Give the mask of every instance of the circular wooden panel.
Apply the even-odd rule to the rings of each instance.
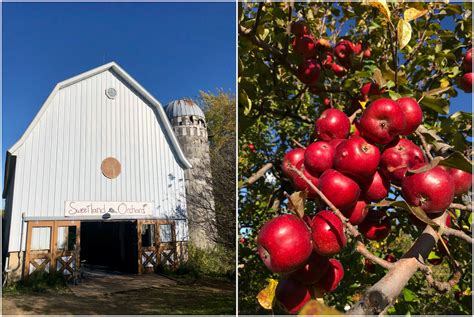
[[[114,179],[114,178],[118,177],[121,172],[121,166],[120,162],[116,159],[112,157],[108,157],[102,161],[101,168],[101,170],[104,176],[110,179]]]

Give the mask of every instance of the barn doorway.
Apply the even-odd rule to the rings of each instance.
[[[81,224],[81,245],[80,256],[81,262],[87,267],[104,269],[105,270],[118,271],[126,273],[138,273],[138,249],[137,226],[136,221],[83,221]]]

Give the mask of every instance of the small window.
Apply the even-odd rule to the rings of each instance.
[[[65,251],[72,251],[75,249],[76,243],[76,226],[60,226],[62,227],[58,227],[58,231],[57,246],[58,250]]]
[[[160,225],[160,242],[165,242],[163,243],[172,242],[173,240],[172,232],[172,228],[171,224],[164,224]]]
[[[155,245],[154,236],[155,238],[155,225],[153,224],[143,224],[142,227],[142,247],[151,247]]]
[[[31,250],[34,251],[49,251],[50,249],[51,233],[51,227],[33,227],[32,229]]]

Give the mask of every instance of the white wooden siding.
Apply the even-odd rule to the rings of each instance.
[[[185,203],[184,173],[171,147],[163,126],[150,104],[110,69],[59,90],[31,132],[16,152],[17,160],[12,211],[12,227],[9,250],[16,252],[19,248],[19,238],[21,215],[23,211],[26,217],[64,217],[64,202],[68,200],[85,201],[153,201],[156,209],[155,218],[177,218],[176,207],[186,208]],[[110,156],[117,158],[121,162],[122,172],[116,179],[108,179],[102,175],[100,167],[102,160]],[[113,86],[117,91],[117,97],[113,100],[106,97],[105,89]],[[187,227],[184,231],[180,236],[187,236]],[[170,178],[171,173],[175,179]]]

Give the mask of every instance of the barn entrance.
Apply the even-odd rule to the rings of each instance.
[[[81,262],[86,266],[100,268],[108,270],[119,271],[129,273],[138,273],[138,248],[137,225],[136,221],[83,221],[81,224],[81,243],[80,256]]]

